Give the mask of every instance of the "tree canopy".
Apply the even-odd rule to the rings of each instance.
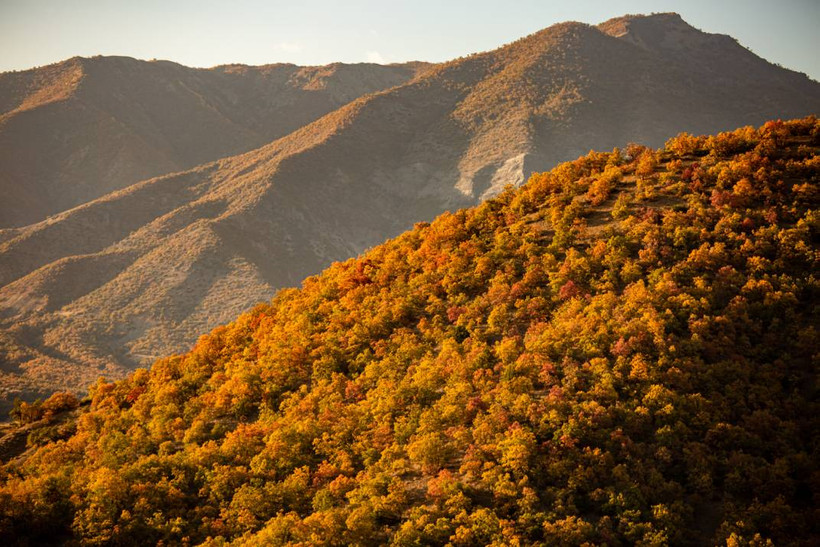
[[[473,209],[451,212],[328,270],[202,337],[190,353],[167,357],[119,382],[98,381],[71,431],[57,438],[34,439],[30,451],[0,467],[0,538],[6,545],[72,541],[81,544],[521,545],[812,544],[820,539],[817,365],[820,216],[820,122],[813,117],[702,137],[681,134],[657,151],[632,144],[625,151],[596,152],[560,166]]]

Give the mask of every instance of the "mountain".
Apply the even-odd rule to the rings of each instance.
[[[385,66],[369,64],[304,67],[283,64],[255,67],[232,65],[198,70],[167,61],[146,62],[124,57],[75,58],[57,64],[25,71],[0,74],[0,191],[5,196],[0,206],[0,228],[26,225],[153,176],[185,170],[206,162],[254,149],[286,134],[363,95],[405,83],[428,65],[421,63]]]
[[[202,338],[189,353],[164,358],[116,383],[98,382],[83,403],[69,394],[56,394],[42,404],[19,404],[14,413],[18,422],[0,443],[0,539],[6,544],[404,545],[816,545],[820,536],[816,501],[820,491],[817,379],[817,346],[820,251],[820,121],[811,117],[706,137],[681,135],[659,151],[631,145],[626,151],[597,152],[533,176],[526,185],[473,208],[443,215],[309,279]]]
[[[474,205],[509,184],[520,185],[535,166],[548,167],[592,148],[607,149],[633,141],[658,144],[681,131],[712,132],[772,118],[802,115],[820,110],[820,84],[758,58],[728,37],[703,33],[670,15],[619,18],[597,27],[576,23],[559,24],[499,49],[435,66],[406,84],[365,96],[259,149],[199,166],[189,171],[147,180],[27,227],[0,231],[0,378],[8,405],[15,394],[46,395],[58,387],[81,391],[101,374],[113,379],[157,357],[186,350],[201,333],[227,321],[284,286],[292,286],[336,260],[343,260],[444,211]]]

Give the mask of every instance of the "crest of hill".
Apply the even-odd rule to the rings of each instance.
[[[816,379],[820,160],[820,122],[813,117],[702,137],[682,134],[657,151],[633,144],[626,151],[590,152],[476,207],[442,215],[315,276],[201,338],[189,353],[163,358],[117,382],[97,381],[84,408],[67,393],[14,409],[19,424],[0,440],[0,539],[28,542],[237,545],[371,544],[388,545],[703,545],[742,544],[813,545],[820,536],[814,500],[819,493]]]
[[[198,336],[283,287],[292,286],[336,260],[353,256],[419,222],[493,196],[507,185],[520,186],[536,166],[547,167],[578,156],[591,148],[608,149],[634,141],[657,144],[680,132],[707,133],[777,117],[805,115],[820,110],[820,84],[770,64],[731,43],[721,54],[693,47],[684,53],[640,46],[587,24],[559,24],[496,50],[432,67],[405,84],[360,98],[261,148],[182,172],[144,181],[27,227],[0,231],[0,349],[7,395],[47,393],[60,385],[80,390],[102,372],[113,378],[157,356],[185,350]],[[722,73],[714,67],[726,62],[751,65],[755,70]],[[645,19],[677,33],[678,23],[654,15]],[[693,42],[711,36],[689,27]]]
[[[184,170],[205,162],[256,148],[298,128],[360,96],[404,83],[426,68],[424,62],[385,66],[372,64],[302,67],[282,64],[257,67],[235,66],[195,69],[166,61],[141,61],[125,57],[75,58],[60,63],[26,71],[0,74],[0,163],[5,167],[0,175],[0,188],[5,198],[0,206],[0,227],[26,225],[152,176]]]
[[[648,49],[667,49],[709,47],[718,47],[728,41],[736,42],[728,35],[704,33],[693,27],[684,21],[678,13],[661,13],[648,16],[644,15],[628,15],[611,19],[598,25],[598,29],[611,36],[616,37]]]

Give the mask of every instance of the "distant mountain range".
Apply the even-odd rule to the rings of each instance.
[[[224,67],[203,72],[168,63],[144,63],[126,59],[73,60],[37,71],[2,75],[0,97],[12,96],[9,82],[49,80],[45,73],[76,73],[77,89],[27,83],[32,109],[5,99],[0,131],[4,189],[20,204],[9,225],[35,219],[109,190],[115,191],[32,225],[0,230],[0,381],[7,394],[44,394],[58,388],[82,389],[101,374],[114,378],[161,355],[186,350],[197,336],[333,262],[351,256],[445,210],[472,205],[510,185],[521,185],[533,170],[544,170],[593,149],[609,149],[635,142],[656,146],[680,132],[711,133],[774,118],[793,118],[820,111],[820,85],[803,75],[766,62],[727,36],[703,33],[673,14],[621,17],[597,26],[561,23],[496,50],[438,65],[301,67]],[[60,128],[40,153],[54,156],[54,165],[23,161],[37,136],[10,146],[9,135],[49,135],[50,115]],[[93,85],[95,102],[80,101],[84,73],[113,71]],[[282,137],[254,150],[127,186],[140,177],[168,173]],[[54,188],[72,188],[63,202]],[[155,104],[171,88],[168,104]],[[109,150],[97,148],[98,143],[118,143]]]
[[[0,190],[5,197],[0,204],[0,228],[29,224],[147,178],[186,169],[223,157],[251,150],[283,136],[358,97],[404,83],[429,65],[420,62],[386,66],[369,64],[304,67],[282,64],[257,67],[234,65],[198,70],[167,61],[146,62],[124,57],[73,58],[55,65],[25,71],[0,74]]]

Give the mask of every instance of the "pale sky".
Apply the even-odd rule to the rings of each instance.
[[[295,0],[289,1],[233,0],[0,0],[0,71],[19,70],[56,62],[77,55],[125,55],[143,59],[167,59],[191,66],[206,67],[229,63],[259,64],[289,62],[306,66],[334,62],[399,62],[411,60],[443,61],[476,52],[489,50],[559,22],[571,20],[595,24],[622,14],[676,11],[691,25],[705,31],[729,34],[763,58],[820,79],[820,0],[644,0],[624,1],[576,0],[572,1],[536,0]]]

